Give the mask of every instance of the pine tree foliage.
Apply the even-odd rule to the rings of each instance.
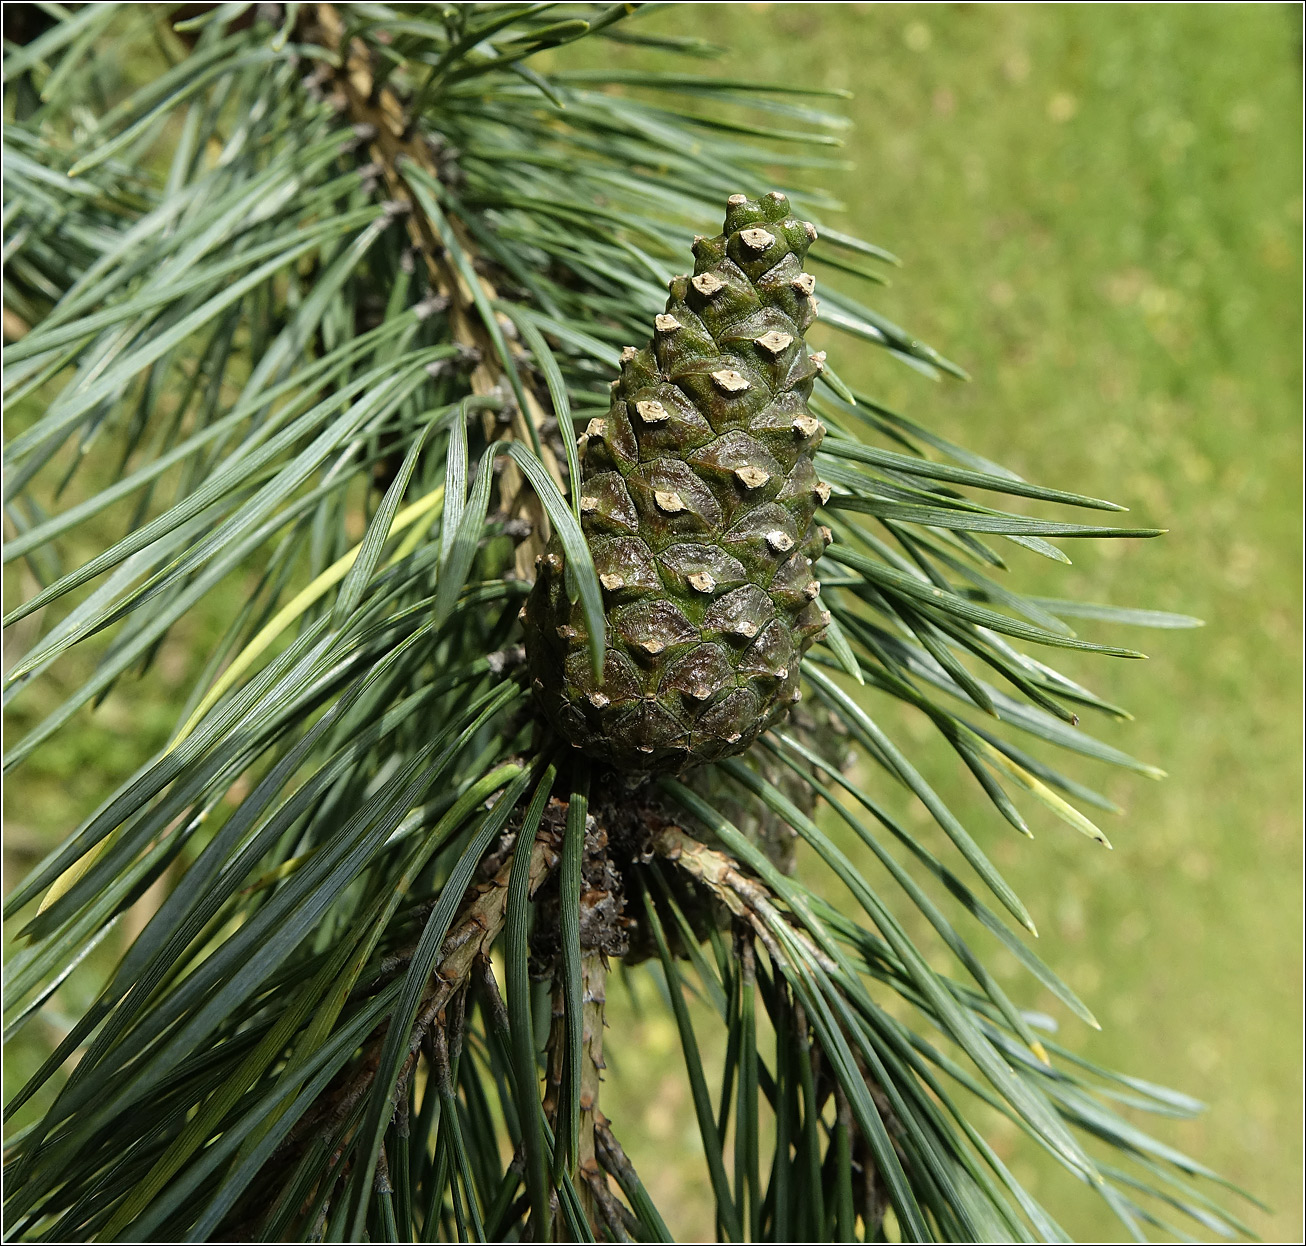
[[[1055,648],[1139,656],[1079,634],[1079,621],[1185,626],[1181,617],[1023,596],[1002,577],[1011,545],[1064,561],[1055,539],[1150,536],[1155,531],[1004,510],[1004,497],[1112,513],[1112,503],[1029,483],[845,386],[838,359],[870,347],[934,376],[959,369],[848,292],[891,255],[821,223],[834,205],[813,185],[841,125],[806,84],[730,82],[694,65],[711,47],[642,33],[637,5],[32,5],[5,30],[6,561],[22,561],[40,588],[7,613],[34,638],[7,674],[7,702],[85,649],[95,661],[50,716],[7,750],[11,771],[115,689],[122,695],[197,604],[220,597],[229,623],[179,703],[174,738],[47,856],[8,899],[17,942],[6,976],[7,1036],[27,1026],[144,892],[162,881],[163,900],[47,1061],[7,1105],[49,1104],[6,1148],[5,1225],[10,1240],[666,1240],[666,1225],[601,1105],[603,1055],[626,1042],[604,1019],[609,974],[652,978],[677,1028],[725,1240],[1064,1240],[1064,1232],[984,1140],[976,1105],[998,1113],[1111,1206],[1130,1235],[1243,1232],[1203,1187],[1216,1176],[1140,1128],[1136,1112],[1182,1117],[1201,1107],[1188,1097],[1085,1062],[1008,996],[967,938],[996,939],[1071,1016],[1095,1026],[1087,1006],[1030,950],[1028,909],[883,724],[894,700],[924,713],[1002,816],[1024,832],[1017,793],[1103,844],[1083,809],[1110,803],[1046,761],[1048,746],[1151,774],[1078,726],[1078,714],[1123,714],[1047,662]],[[695,244],[739,192],[755,203],[776,186],[817,233],[806,262],[820,284],[820,321],[840,333],[807,404],[824,437],[802,461],[821,480],[813,574],[830,621],[790,680],[805,699],[738,756],[686,758],[647,777],[623,755],[587,757],[552,729],[533,698],[519,617],[542,557],[560,560],[551,607],[581,622],[578,669],[601,670],[621,631],[584,501],[576,435],[607,415],[624,348],[648,342]],[[569,69],[565,45],[584,38],[647,45],[671,67],[657,72]],[[722,1083],[709,1085],[687,991],[718,1013],[728,1044]],[[935,836],[903,825],[881,801],[888,784],[906,785],[938,824]],[[844,890],[837,904],[791,875],[795,853],[824,861]]]

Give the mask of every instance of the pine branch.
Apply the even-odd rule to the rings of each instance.
[[[515,394],[509,427],[504,428],[494,413],[486,411],[481,427],[488,442],[508,435],[533,448],[560,487],[567,487],[556,458],[542,435],[548,416],[529,376],[529,362],[510,317],[485,313],[500,300],[471,237],[456,216],[432,220],[426,209],[435,202],[417,191],[405,173],[405,166],[424,171],[430,184],[440,183],[440,167],[429,139],[424,138],[391,88],[375,83],[371,56],[365,42],[355,37],[344,49],[345,28],[335,5],[317,3],[305,17],[307,37],[319,41],[335,55],[335,66],[325,84],[343,115],[350,120],[384,180],[392,202],[402,209],[413,247],[423,259],[448,312],[450,337],[470,352],[475,362],[468,377],[473,394],[507,400]],[[517,546],[516,569],[522,579],[532,579],[535,560],[546,544],[550,529],[542,505],[514,465],[506,463],[498,481],[503,513],[510,519],[530,522],[534,534]],[[464,259],[461,268],[454,260],[452,247]]]
[[[405,1097],[406,1088],[429,1032],[445,1030],[444,1011],[455,996],[466,989],[476,965],[486,960],[506,921],[507,897],[513,859],[510,855],[490,880],[472,886],[445,941],[407,1041],[407,1053],[393,1097],[396,1104]],[[340,1087],[323,1096],[292,1133],[282,1160],[294,1158],[310,1135],[323,1129],[336,1133],[373,1085],[385,1032],[384,1027],[371,1038],[355,1062],[356,1070]],[[561,846],[553,827],[542,823],[530,850],[529,893],[534,895],[557,867]],[[407,961],[402,954],[386,967],[393,972]]]
[[[651,843],[657,853],[693,878],[703,883],[720,902],[747,924],[778,965],[786,959],[774,935],[775,928],[789,925],[768,889],[742,871],[739,861],[727,853],[709,847],[692,837],[681,827],[671,824],[659,828]],[[827,972],[837,972],[838,966],[798,929],[792,934],[803,946],[806,953]]]
[[[602,1079],[607,970],[604,952],[592,947],[583,950],[581,961],[582,1003],[582,1044],[579,1085],[573,1090],[567,1082],[568,1017],[560,974],[554,977],[552,1019],[546,1049],[547,1082],[543,1107],[558,1147],[556,1163],[560,1161],[570,1126],[565,1122],[565,1106],[573,1097],[578,1105],[575,1172],[579,1178],[578,1192],[583,1212],[595,1234],[613,1224],[614,1203],[596,1159],[595,1130]],[[550,1235],[559,1241],[566,1232],[560,1209],[556,1208]],[[618,1217],[616,1223],[624,1229],[624,1222]]]

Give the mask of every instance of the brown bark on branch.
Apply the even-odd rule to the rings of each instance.
[[[775,905],[768,888],[741,872],[736,859],[698,841],[676,824],[660,827],[653,840],[653,848],[657,854],[672,862],[702,884],[736,916],[749,925],[777,964],[787,961],[776,942],[774,928],[783,926],[824,970],[831,973],[838,972],[837,967],[803,932],[792,925]]]

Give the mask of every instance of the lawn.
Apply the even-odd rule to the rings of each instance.
[[[728,4],[672,6],[648,18],[649,30],[701,36],[731,48],[722,65],[740,77],[804,82],[852,90],[841,167],[814,175],[847,206],[828,222],[872,238],[903,259],[890,288],[869,290],[867,300],[963,365],[974,380],[933,384],[879,353],[838,342],[832,361],[842,376],[945,435],[1042,483],[1116,499],[1135,521],[1169,528],[1163,539],[1072,547],[1069,569],[1031,556],[1013,564],[1012,580],[1036,593],[1185,612],[1207,621],[1200,631],[1097,630],[1093,637],[1146,649],[1148,663],[1060,660],[1060,666],[1136,716],[1097,734],[1170,773],[1164,782],[1078,767],[1127,811],[1103,824],[1116,849],[1108,853],[1030,810],[1033,844],[1003,825],[917,720],[891,721],[1030,907],[1042,933],[1039,950],[1103,1020],[1097,1034],[1043,999],[1014,970],[1001,978],[1021,1004],[1056,1014],[1062,1042],[1096,1060],[1199,1095],[1211,1109],[1197,1121],[1154,1125],[1163,1137],[1258,1194],[1273,1210],[1248,1217],[1266,1239],[1301,1240],[1301,784],[1300,9],[1287,6],[905,6]],[[93,715],[83,715],[14,778],[6,792],[7,868],[24,868],[165,739],[174,717],[173,693],[196,673],[211,625],[203,615],[166,645],[148,681],[120,689]],[[679,1235],[711,1234],[711,1204],[673,1027],[656,1009],[636,1020],[620,990],[613,990],[612,1030],[633,1026],[616,1051],[604,1105]],[[1041,1165],[1014,1133],[997,1133],[999,1150],[1081,1239],[1112,1239],[1119,1229],[1102,1204]],[[655,52],[605,48],[606,64],[666,63]],[[29,1071],[43,1037],[29,1030],[10,1075]],[[49,707],[37,696],[9,725],[18,733]]]

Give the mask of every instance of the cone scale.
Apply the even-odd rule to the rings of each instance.
[[[812,518],[828,492],[812,463],[825,429],[806,406],[824,357],[809,354],[803,335],[816,316],[813,279],[801,266],[816,230],[791,215],[786,197],[775,191],[756,202],[736,194],[728,200],[723,234],[694,241],[695,274],[673,278],[665,312],[655,317],[652,340],[642,350],[626,347],[607,416],[593,419],[581,437],[580,511],[604,598],[607,651],[601,679],[591,669],[584,615],[566,596],[564,555],[556,539],[538,562],[538,576],[525,610],[526,643],[533,688],[544,716],[571,745],[616,767],[636,771],[674,771],[741,752],[797,702],[800,658],[828,624],[812,569],[830,537]]]

